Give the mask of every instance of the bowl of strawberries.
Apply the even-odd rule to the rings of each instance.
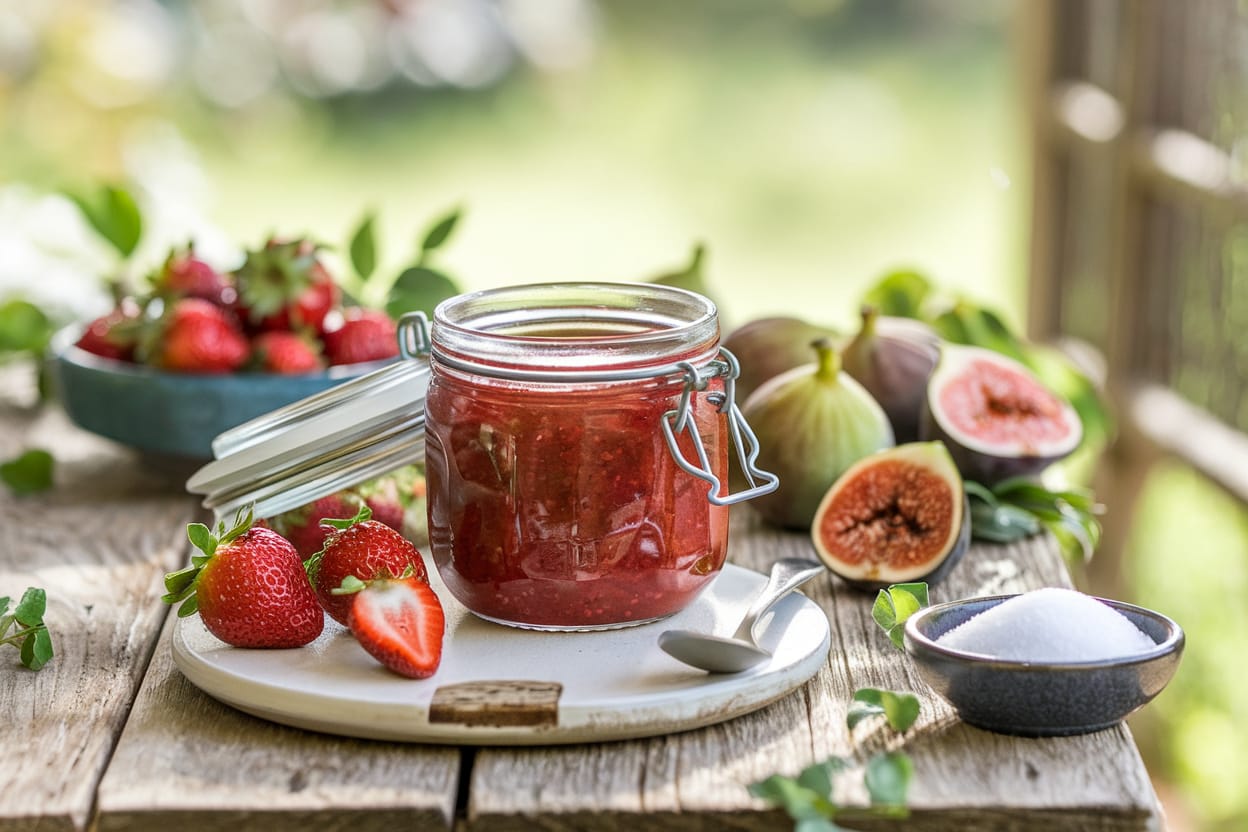
[[[200,460],[212,458],[211,442],[218,434],[258,416],[375,369],[399,356],[396,323],[384,311],[344,305],[342,293],[309,240],[271,240],[249,253],[241,266],[232,272],[218,271],[198,257],[192,248],[173,251],[152,279],[149,293],[124,298],[104,317],[60,331],[52,342],[51,376],[68,416],[82,428],[155,456]]]

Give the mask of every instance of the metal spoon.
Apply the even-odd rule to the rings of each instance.
[[[731,637],[723,637],[686,630],[668,630],[659,635],[659,646],[671,656],[689,665],[715,673],[731,673],[740,672],[771,658],[771,653],[758,646],[753,631],[759,621],[776,602],[825,569],[823,564],[809,559],[788,558],[779,560],[772,566],[768,582],[748,610],[736,631]]]

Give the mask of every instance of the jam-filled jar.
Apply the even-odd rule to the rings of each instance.
[[[715,304],[698,294],[658,285],[576,283],[515,286],[458,296],[439,304],[427,332],[421,320],[405,319],[405,332],[417,328],[407,352],[429,352],[431,371],[425,409],[429,536],[433,559],[450,593],[476,615],[507,625],[553,630],[609,628],[657,620],[684,608],[712,579],[724,564],[728,533],[728,504],[775,488],[775,478],[753,467],[753,440],[732,399],[736,362],[721,346]],[[751,488],[738,494],[727,494],[730,445],[735,445]]]

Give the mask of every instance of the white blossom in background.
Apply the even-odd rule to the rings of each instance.
[[[76,206],[63,195],[38,193],[23,185],[0,186],[0,301],[18,298],[33,302],[59,318],[89,318],[105,313],[112,303],[102,279],[116,264],[114,255],[86,224]]]

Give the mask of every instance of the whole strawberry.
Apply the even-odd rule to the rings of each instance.
[[[343,311],[343,325],[323,335],[330,365],[339,365],[386,359],[399,355],[395,323],[384,311],[352,307]]]
[[[172,308],[157,322],[155,339],[146,348],[147,361],[156,366],[177,372],[211,374],[228,373],[243,366],[251,352],[247,339],[227,311],[207,301],[196,298],[184,298],[174,302]]]
[[[268,526],[291,542],[302,559],[307,560],[320,551],[330,533],[334,531],[334,527],[321,524],[326,519],[350,520],[356,516],[362,505],[361,499],[353,493],[344,491],[320,498],[308,504],[272,517],[266,521]]]
[[[106,315],[97,318],[89,323],[76,343],[79,348],[96,355],[122,361],[133,361],[138,335],[136,324],[141,311],[131,299],[120,304]]]
[[[365,506],[350,520],[326,520],[325,523],[337,529],[327,537],[323,548],[308,561],[306,566],[317,596],[326,612],[339,623],[346,624],[351,600],[332,593],[349,576],[365,582],[383,574],[402,575],[410,569],[414,580],[428,583],[427,572],[420,552],[397,531],[371,518],[371,511]]]
[[[153,289],[157,294],[170,299],[185,297],[199,298],[224,307],[232,305],[237,298],[231,277],[221,273],[195,255],[193,246],[189,246],[184,250],[173,250],[153,279]]]
[[[243,265],[235,274],[239,311],[246,324],[254,330],[305,330],[317,335],[323,334],[326,315],[339,304],[340,292],[318,257],[316,244],[302,239],[289,241],[270,240],[260,249],[249,252]]]
[[[301,374],[315,372],[323,369],[324,363],[318,345],[311,339],[299,333],[282,331],[268,331],[258,335],[251,341],[252,355],[252,364],[259,370],[281,374]]]
[[[431,586],[406,573],[397,579],[385,575],[365,582],[349,575],[334,592],[334,597],[349,602],[347,624],[355,638],[366,651],[391,671],[410,678],[427,678],[436,672],[442,655],[445,620],[444,610]]]
[[[405,505],[396,474],[382,477],[357,486],[355,490],[362,498],[371,511],[374,519],[400,532],[404,531]]]
[[[296,551],[291,544],[271,529],[253,527],[251,510],[240,513],[231,529],[220,522],[215,533],[199,522],[188,525],[188,538],[203,553],[192,558],[192,566],[165,576],[165,603],[180,603],[179,618],[198,612],[207,630],[232,646],[256,648],[285,648],[303,646],[321,635],[325,618]]]

